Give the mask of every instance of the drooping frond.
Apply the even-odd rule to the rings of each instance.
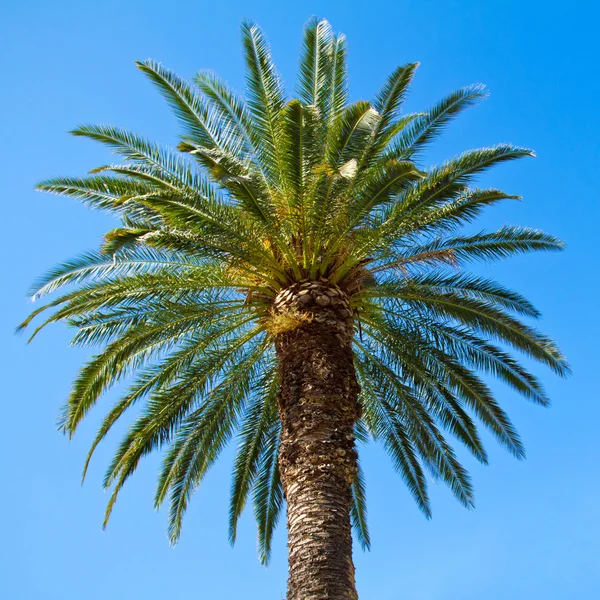
[[[277,525],[284,501],[283,489],[280,475],[278,458],[280,434],[280,423],[276,421],[269,433],[266,444],[261,453],[259,461],[260,467],[257,473],[254,485],[253,501],[254,505],[254,515],[257,523],[258,533],[257,545],[259,558],[262,563],[266,565],[270,559],[272,539],[274,531]]]
[[[363,550],[369,550],[371,544],[369,531],[367,523],[366,491],[364,473],[358,461],[358,469],[356,477],[352,485],[352,502],[351,511],[352,525],[361,546]]]
[[[276,397],[278,386],[276,375],[273,367],[266,371],[261,379],[252,391],[253,399],[242,419],[238,449],[234,465],[230,509],[229,535],[231,543],[235,543],[237,524],[238,520],[244,508],[249,492],[253,486],[261,469],[261,460],[268,445],[270,436],[277,421]]]
[[[380,388],[371,378],[368,364],[359,354],[356,359],[357,372],[362,389],[361,398],[365,422],[375,439],[381,442],[391,458],[395,468],[401,476],[419,507],[427,517],[431,517],[431,511],[425,476],[414,446],[397,415],[394,411],[390,411],[386,401],[385,388]]]

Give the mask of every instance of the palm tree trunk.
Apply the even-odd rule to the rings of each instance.
[[[331,319],[333,311],[327,310],[327,322],[313,322],[276,336],[280,387],[279,408],[282,425],[280,468],[287,505],[289,564],[289,574],[287,600],[356,600],[350,519],[351,485],[357,471],[354,428],[359,412],[357,399],[359,390],[352,358],[352,322],[347,318]]]

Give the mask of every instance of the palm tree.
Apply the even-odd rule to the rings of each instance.
[[[288,600],[358,598],[353,577],[351,526],[363,547],[369,547],[364,482],[354,442],[381,441],[424,515],[431,516],[425,472],[446,483],[462,505],[473,507],[472,483],[445,435],[458,440],[483,464],[487,461],[474,416],[518,459],[525,455],[519,436],[480,374],[493,375],[536,404],[549,403],[541,385],[508,351],[514,348],[565,376],[569,367],[554,343],[519,319],[539,314],[528,300],[492,281],[462,270],[469,261],[502,259],[523,252],[561,249],[560,240],[537,230],[506,226],[491,232],[461,234],[459,230],[491,205],[517,196],[472,186],[474,177],[498,163],[532,155],[533,151],[508,144],[469,151],[438,166],[425,169],[418,157],[450,120],[485,96],[482,86],[461,88],[424,113],[402,114],[400,108],[418,64],[397,67],[372,102],[348,100],[345,37],[334,34],[326,21],[310,20],[305,29],[296,99],[286,97],[261,29],[249,22],[242,25],[247,87],[245,103],[212,72],[201,72],[189,84],[153,60],[137,63],[171,105],[183,129],[177,152],[167,150],[133,133],[108,126],[81,126],[72,133],[104,143],[125,161],[96,169],[88,177],[52,179],[38,184],[38,190],[74,197],[119,219],[119,226],[106,234],[100,249],[60,265],[34,285],[33,299],[61,289],[64,294],[34,311],[21,328],[49,308],[52,313],[31,335],[50,323],[63,320],[76,329],[73,344],[103,348],[81,369],[60,419],[60,428],[70,437],[107,388],[127,377],[133,381],[104,418],[85,462],[84,475],[95,448],[132,405],[144,405],[118,448],[103,483],[112,489],[105,524],[125,483],[147,453],[166,449],[154,502],[158,508],[169,497],[169,536],[176,542],[191,495],[227,443],[237,440],[230,509],[230,539],[235,541],[237,521],[249,497],[254,501],[260,560],[269,560],[272,534],[286,499],[289,542]]]

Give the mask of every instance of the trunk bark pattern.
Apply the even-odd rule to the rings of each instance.
[[[359,389],[353,364],[352,347],[353,323],[346,295],[336,286],[321,282],[302,282],[280,293],[275,302],[275,310],[300,310],[311,319],[297,328],[277,334],[276,345],[279,364],[279,409],[282,426],[280,453],[280,469],[287,503],[289,563],[288,600],[356,600],[350,519],[351,485],[357,473],[354,426],[360,413],[357,400]]]

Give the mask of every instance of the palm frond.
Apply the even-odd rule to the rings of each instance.
[[[237,522],[244,508],[248,494],[255,482],[261,465],[260,460],[269,442],[269,437],[277,420],[276,398],[278,383],[274,368],[266,370],[252,392],[253,399],[242,419],[240,430],[238,448],[234,464],[229,519],[229,537],[232,545],[236,538]]]
[[[326,118],[329,110],[330,92],[330,86],[335,83],[331,79],[332,71],[333,49],[334,36],[330,24],[325,20],[320,20],[313,18],[307,24],[304,30],[303,51],[301,57],[299,71],[298,98],[306,105],[312,105],[318,109],[322,118]]]
[[[371,544],[367,521],[366,491],[364,474],[359,462],[357,463],[358,469],[357,474],[352,484],[352,501],[351,511],[352,525],[363,551],[370,550]]]
[[[479,84],[462,88],[450,94],[414,122],[396,141],[394,147],[390,151],[390,157],[401,159],[408,159],[418,152],[427,144],[438,135],[449,122],[464,110],[486,97],[485,86]]]
[[[243,22],[242,27],[242,41],[244,49],[247,69],[246,73],[247,89],[247,105],[253,120],[253,132],[260,141],[257,146],[260,152],[261,160],[269,170],[269,177],[274,186],[278,184],[282,166],[281,157],[278,149],[281,120],[281,112],[285,103],[285,98],[281,82],[273,64],[269,47],[261,30],[251,22]]]
[[[143,62],[135,62],[138,67],[158,88],[173,109],[179,120],[184,125],[185,138],[203,148],[216,148],[222,151],[232,152],[235,157],[239,154],[241,144],[236,138],[234,130],[221,120],[219,115],[211,112],[195,89],[172,72],[153,60],[147,60]]]
[[[280,422],[276,421],[270,433],[267,437],[268,441],[264,448],[260,458],[260,467],[255,480],[253,496],[254,512],[258,530],[258,538],[257,542],[259,559],[265,566],[269,562],[271,553],[272,539],[284,502],[284,494],[280,475],[278,458],[280,435]]]

